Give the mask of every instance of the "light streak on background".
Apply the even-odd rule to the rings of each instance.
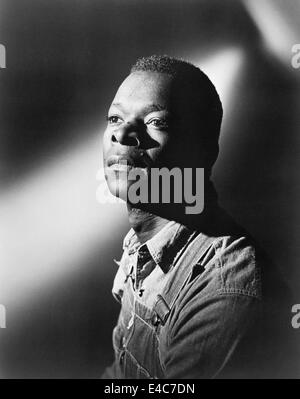
[[[291,48],[295,43],[299,43],[300,31],[299,21],[300,19],[300,11],[299,2],[295,1],[269,0],[243,0],[246,6],[262,34],[266,47],[270,51],[287,66],[290,66]],[[288,19],[289,23],[286,23]]]
[[[111,238],[105,231],[109,232],[113,226],[119,225],[124,216],[124,207],[118,204],[97,206],[95,193],[97,185],[96,174],[101,147],[98,133],[86,142],[54,158],[52,162],[42,165],[24,179],[8,189],[0,199],[1,243],[3,248],[1,264],[6,266],[1,268],[1,301],[8,306],[25,303],[36,291],[40,296],[40,291],[45,284],[48,288],[57,281],[67,277],[69,273],[74,273],[76,269],[84,266],[84,259],[96,247],[106,245]]]
[[[192,62],[203,70],[211,79],[217,89],[225,111],[223,122],[223,127],[224,129],[228,119],[228,117],[232,111],[232,104],[235,98],[235,87],[239,79],[239,74],[243,65],[244,57],[243,50],[239,48],[225,48],[218,51],[212,56],[204,58],[200,56],[198,60],[193,55],[191,58]],[[226,74],[223,72],[226,71]]]

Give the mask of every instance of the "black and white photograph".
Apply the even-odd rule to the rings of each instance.
[[[0,380],[93,379],[99,381],[103,394],[199,394],[196,380],[300,380],[300,183],[300,0],[0,0]],[[165,380],[140,386],[138,380]]]

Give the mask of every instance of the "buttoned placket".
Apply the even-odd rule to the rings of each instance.
[[[161,315],[160,309],[151,310],[148,298],[150,292],[147,292],[147,278],[157,266],[161,267],[160,263],[162,259],[162,251],[157,243],[149,247],[147,243],[141,244],[135,240],[137,238],[133,238],[127,242],[124,249],[125,251],[123,262],[123,269],[125,272],[125,281],[128,290],[126,296],[126,307],[128,310],[125,323],[123,325],[123,336],[119,342],[120,350],[118,358],[119,364],[122,368],[127,368],[122,371],[123,375],[131,375],[133,366],[132,359],[139,359],[139,351],[135,350],[140,346],[135,340],[146,332],[141,333],[141,329],[146,329],[154,341],[152,343],[156,342],[152,334],[156,334],[159,330],[159,326],[164,320],[164,314]],[[143,367],[150,371],[151,367],[141,360]],[[150,277],[149,284],[155,280]],[[141,323],[141,320],[146,320],[146,323]],[[156,375],[157,371],[153,371],[153,375]],[[159,276],[161,271],[158,267]],[[150,345],[151,349],[154,346]]]

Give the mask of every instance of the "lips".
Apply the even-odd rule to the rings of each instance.
[[[107,166],[110,167],[114,165],[123,165],[134,166],[134,164],[131,158],[125,157],[123,156],[113,155],[109,157],[107,161]]]
[[[145,165],[141,160],[137,159],[133,159],[130,157],[122,155],[111,155],[107,160],[107,166],[110,167],[117,167],[121,168],[128,167],[145,167]]]

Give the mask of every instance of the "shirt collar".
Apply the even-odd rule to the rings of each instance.
[[[138,253],[143,252],[149,252],[149,253],[156,264],[166,273],[173,263],[177,255],[193,232],[185,226],[174,221],[169,221],[163,228],[150,239],[143,244],[139,243],[137,236],[132,228],[129,231],[126,235],[123,241],[123,250],[127,250],[128,254],[132,254],[138,251]]]

